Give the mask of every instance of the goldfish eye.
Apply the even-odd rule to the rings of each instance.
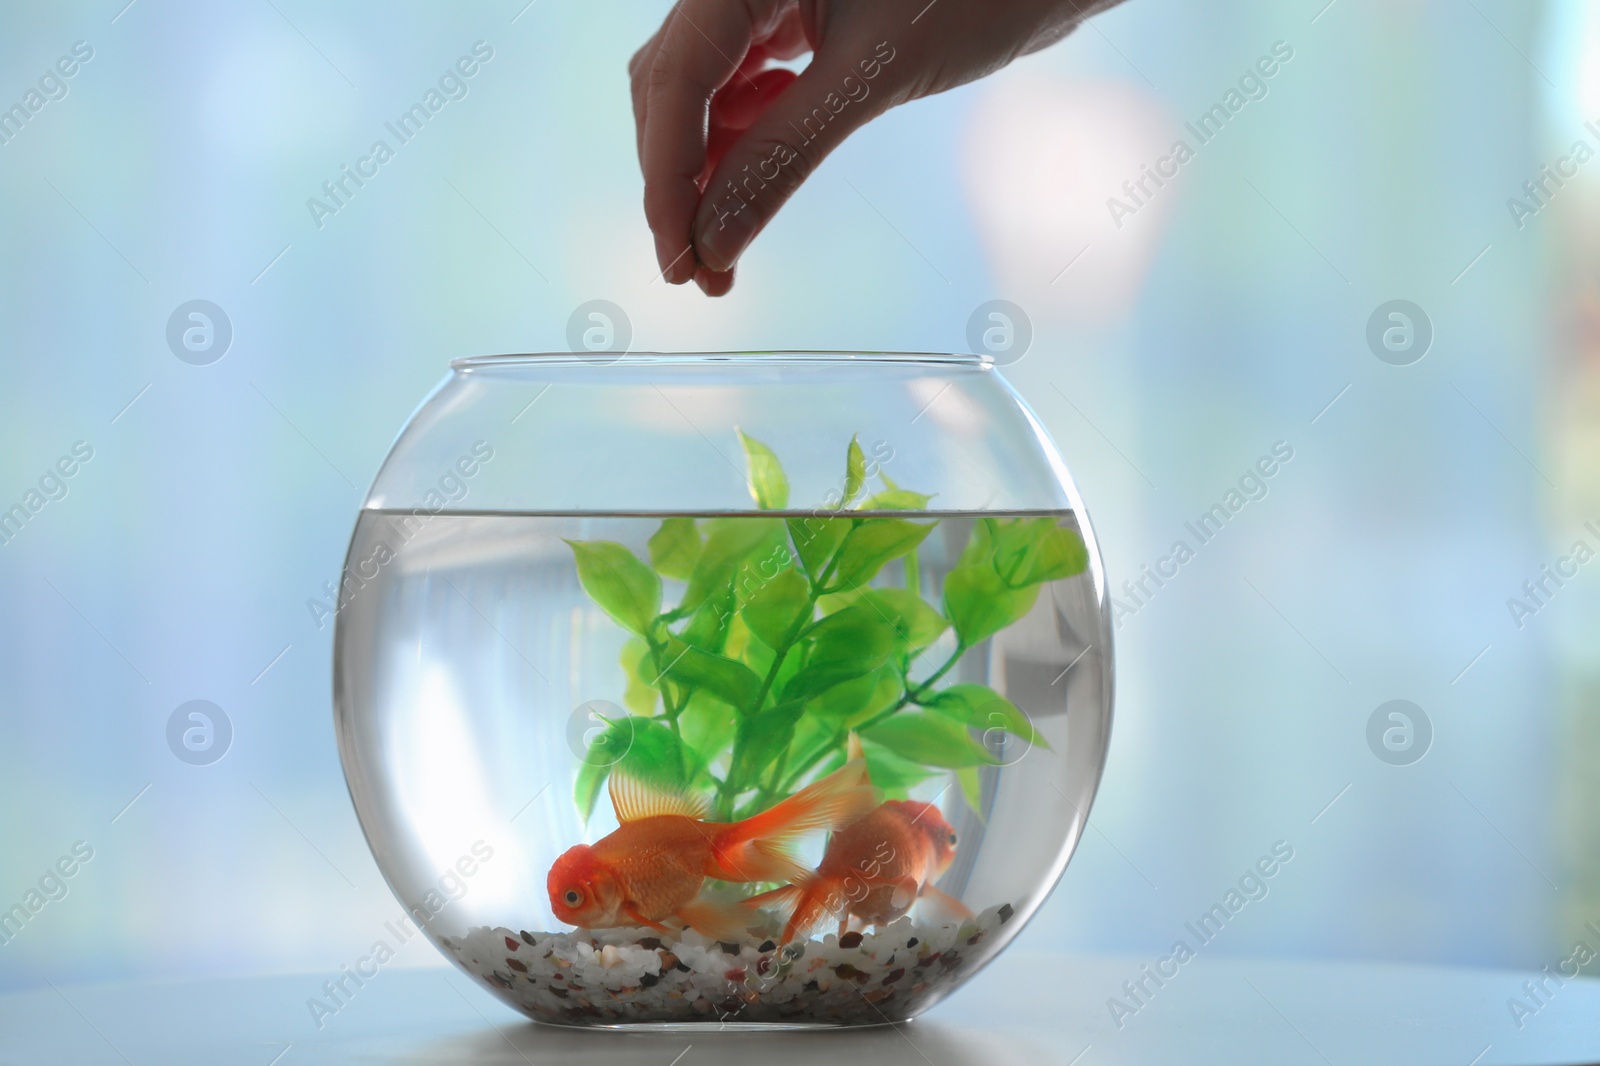
[[[957,834],[953,831],[948,834],[948,844],[953,847],[957,844]]]
[[[568,906],[576,906],[581,902],[582,896],[576,889],[569,889],[565,894],[564,899]]]

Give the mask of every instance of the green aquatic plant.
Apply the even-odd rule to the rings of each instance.
[[[582,588],[629,636],[620,655],[627,711],[594,735],[577,777],[574,801],[586,819],[613,768],[665,787],[710,793],[718,820],[748,817],[843,762],[851,733],[861,739],[872,781],[892,797],[939,773],[954,773],[968,801],[977,807],[979,768],[999,760],[977,737],[995,729],[1047,748],[1025,714],[987,685],[940,683],[968,650],[1021,619],[1034,606],[1043,584],[1084,572],[1089,560],[1081,536],[1052,517],[978,518],[936,604],[921,596],[918,548],[940,522],[925,515],[931,498],[899,487],[879,471],[882,488],[868,495],[869,464],[856,439],[847,448],[842,498],[826,510],[787,512],[789,483],[773,450],[741,432],[752,498],[763,515],[665,518],[647,543],[647,561],[619,542],[569,540]],[[683,589],[669,606],[667,590]]]

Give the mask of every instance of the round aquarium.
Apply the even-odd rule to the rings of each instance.
[[[1112,706],[1112,653],[1105,581],[1094,537],[1064,464],[1035,417],[989,362],[953,355],[760,353],[688,355],[526,355],[461,360],[401,432],[360,512],[345,565],[334,640],[336,724],[343,766],[365,837],[407,916],[456,965],[534,1020],[567,1025],[866,1025],[907,1020],[949,994],[1017,935],[1060,877],[1084,826],[1105,758]]]

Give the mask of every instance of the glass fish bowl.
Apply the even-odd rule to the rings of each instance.
[[[1104,576],[1094,535],[1065,465],[1035,416],[990,363],[972,356],[862,353],[507,355],[459,360],[398,436],[359,514],[343,572],[336,621],[334,687],[338,744],[354,806],[378,864],[413,926],[464,972],[533,1020],[569,1026],[861,1026],[906,1021],[947,996],[1015,938],[1059,879],[1084,827],[1107,751],[1112,702],[1112,638]]]

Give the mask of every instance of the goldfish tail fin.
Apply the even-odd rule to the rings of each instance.
[[[742,900],[739,905],[744,912],[749,927],[758,926],[767,931],[773,931],[785,922],[804,892],[800,885],[790,884]]]
[[[794,906],[783,931],[781,943],[786,944],[798,938],[807,936],[832,916],[829,905],[832,901],[839,907],[841,917],[846,917],[849,912],[843,908],[843,895],[835,890],[831,879],[816,876],[797,888]]]
[[[691,900],[678,909],[676,916],[684,922],[686,926],[710,938],[731,943],[738,943],[748,939],[751,920],[754,916],[746,901],[719,902],[700,896]]]
[[[797,858],[786,841],[756,840],[749,845],[749,850],[743,861],[747,868],[753,860],[761,881],[786,881],[792,883],[804,881],[814,873]]]
[[[802,891],[801,886],[790,884],[752,896],[742,901],[742,906],[753,912],[765,909],[780,909],[791,907]]]
[[[789,852],[791,845],[809,833],[840,829],[864,817],[874,807],[874,799],[864,760],[848,760],[843,766],[761,813],[739,822],[720,826],[713,845],[712,865],[707,874],[725,880],[795,882],[811,875]]]

